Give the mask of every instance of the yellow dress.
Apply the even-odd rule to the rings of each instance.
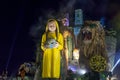
[[[60,76],[60,56],[61,58],[60,54],[60,50],[64,49],[63,48],[63,37],[61,33],[58,34],[58,38],[56,39],[56,34],[54,33],[48,33],[47,37],[45,32],[42,37],[41,48],[44,52],[43,57],[43,63],[42,67],[43,65],[42,70],[42,78],[59,78]],[[46,41],[46,37],[49,38],[54,38],[56,40],[57,40],[57,41],[60,45],[56,48],[47,48],[47,50],[44,46],[44,45]]]

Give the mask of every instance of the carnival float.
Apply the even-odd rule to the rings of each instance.
[[[64,48],[62,52],[61,53],[61,75],[60,80],[109,80],[108,77],[111,77],[111,80],[112,80],[112,73],[114,65],[114,61],[116,49],[116,37],[115,39],[116,32],[113,30],[105,30],[105,25],[103,25],[101,20],[83,20],[83,12],[81,9],[77,9],[76,11],[75,9],[75,16],[74,20],[72,20],[74,24],[70,25],[70,18],[69,13],[66,13],[57,19],[60,24],[60,30],[63,35],[64,39]],[[26,62],[20,65],[18,72],[19,72],[21,68],[24,68],[27,74],[29,74],[28,76],[30,80],[41,80],[42,64],[42,59],[43,53],[41,49],[40,48],[40,44],[38,41],[36,44],[36,52],[35,50],[36,57],[36,61],[34,62]],[[52,44],[56,42],[57,41],[51,40],[47,40],[49,41],[45,44]]]

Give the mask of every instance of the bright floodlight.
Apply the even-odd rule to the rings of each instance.
[[[79,69],[78,71],[77,69],[77,73],[81,75],[84,75],[87,71],[84,69]]]

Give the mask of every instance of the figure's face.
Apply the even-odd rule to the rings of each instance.
[[[63,18],[62,21],[63,26],[69,26],[69,20],[67,18]]]
[[[56,28],[56,25],[54,21],[48,23],[48,28],[50,32],[55,32]]]

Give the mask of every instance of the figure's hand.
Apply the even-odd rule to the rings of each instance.
[[[68,34],[69,36],[69,30],[68,32],[67,30],[63,32],[63,37],[66,38],[67,38]]]
[[[60,45],[59,44],[57,41],[54,46],[54,48],[56,48]]]
[[[46,49],[49,48],[49,45],[44,45],[44,46]]]

